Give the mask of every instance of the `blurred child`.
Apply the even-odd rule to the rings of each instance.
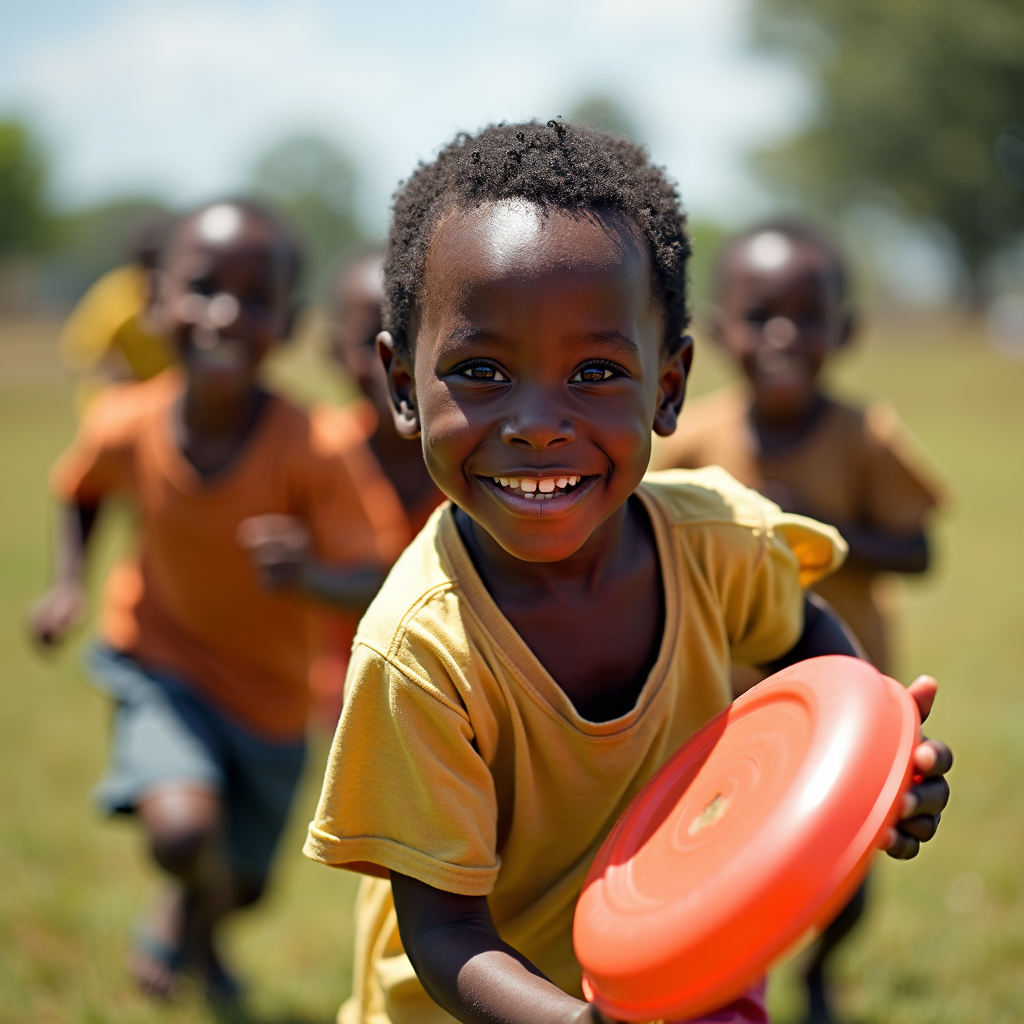
[[[54,584],[32,611],[32,628],[41,643],[56,644],[83,615],[85,559],[94,522],[103,503],[116,494],[127,495],[139,509],[139,554],[114,570],[107,584],[98,646],[90,658],[90,674],[116,702],[110,766],[97,794],[107,811],[137,814],[155,861],[174,881],[166,897],[137,927],[129,965],[140,984],[157,995],[169,995],[183,969],[198,971],[212,1000],[233,998],[236,986],[221,964],[213,938],[222,916],[259,899],[301,770],[308,703],[307,596],[358,610],[367,604],[404,539],[404,525],[389,506],[368,504],[358,483],[374,462],[363,444],[261,389],[257,371],[270,349],[290,332],[299,253],[286,228],[258,204],[231,201],[208,205],[179,222],[164,256],[158,311],[183,365],[144,383],[112,387],[91,405],[75,442],[54,468],[53,485],[63,503]]]
[[[385,372],[376,348],[376,339],[382,328],[383,277],[383,252],[371,251],[356,257],[340,270],[335,289],[331,352],[334,359],[358,387],[364,398],[341,409],[341,417],[351,417],[350,429],[361,432],[376,459],[378,472],[364,484],[375,492],[372,500],[389,502],[400,507],[407,522],[407,540],[414,538],[443,498],[426,469],[421,449],[398,434],[391,413]],[[310,677],[318,718],[333,730],[340,714],[345,675],[358,616],[327,609],[317,612],[319,642]]]
[[[77,403],[80,409],[106,384],[116,381],[147,380],[169,367],[175,358],[172,347],[153,321],[154,283],[160,252],[173,223],[169,216],[152,214],[146,216],[136,225],[131,241],[132,261],[107,273],[91,286],[65,322],[60,339],[61,353],[67,365],[84,376],[77,392]]]
[[[354,993],[338,1018],[345,1024],[451,1023],[567,1024],[601,1019],[584,1000],[571,939],[573,910],[592,857],[629,801],[682,742],[730,701],[729,659],[781,667],[806,657],[854,650],[832,617],[804,596],[803,587],[840,565],[845,545],[834,529],[785,512],[717,469],[645,477],[653,431],[669,435],[682,403],[692,348],[686,335],[686,265],[690,247],[675,189],[633,143],[593,130],[553,122],[494,126],[457,140],[413,174],[396,196],[386,266],[386,333],[379,338],[398,432],[420,441],[432,478],[453,503],[439,510],[399,560],[359,626],[348,675],[346,700],[305,853],[317,861],[367,873],[358,899]],[[947,792],[948,747],[927,742],[914,755],[925,778],[905,805],[906,820],[888,837],[893,855],[910,857],[934,829]],[[763,984],[713,1018],[717,1021],[764,1022]],[[911,688],[926,711],[936,684],[922,678]]]
[[[854,325],[847,289],[848,271],[842,255],[830,240],[806,224],[784,221],[758,226],[729,241],[721,253],[717,276],[718,303],[712,326],[714,336],[739,365],[747,379],[743,387],[729,387],[692,403],[673,436],[655,441],[652,470],[718,465],[786,510],[834,524],[846,541],[850,552],[842,568],[814,585],[852,629],[871,661],[882,671],[891,672],[887,624],[879,588],[888,573],[924,573],[930,560],[926,528],[941,496],[939,488],[912,449],[894,413],[881,403],[862,408],[838,402],[822,387],[821,373],[829,357],[849,343]],[[809,969],[809,1021],[832,1020],[822,974],[826,956],[861,914],[863,892],[825,935]],[[738,668],[741,687],[755,681]]]

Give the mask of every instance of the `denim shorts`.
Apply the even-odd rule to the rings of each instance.
[[[105,646],[95,646],[86,658],[86,671],[95,686],[116,700],[108,769],[93,794],[107,813],[133,813],[146,792],[167,783],[192,783],[215,792],[222,799],[225,851],[228,861],[238,873],[258,882],[265,878],[285,824],[305,761],[305,742],[277,743],[256,735],[215,708],[194,689],[169,676],[146,669],[130,657]]]

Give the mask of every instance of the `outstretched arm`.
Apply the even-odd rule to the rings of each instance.
[[[391,882],[402,943],[424,988],[437,1003],[464,1024],[594,1024],[602,1018],[589,1005],[561,991],[530,962],[500,938],[493,923],[486,898],[448,893],[392,871]]]
[[[271,589],[294,589],[317,600],[346,610],[363,611],[373,599],[384,580],[386,573],[379,565],[370,564],[360,567],[341,567],[317,560],[311,555],[309,529],[301,518],[286,515],[268,514],[246,519],[238,529],[238,541],[248,552],[265,586]]]
[[[35,639],[45,646],[54,646],[83,619],[86,606],[84,584],[86,553],[99,511],[99,505],[69,504],[61,507],[58,516],[55,547],[53,579],[48,590],[32,607],[29,614],[29,628]]]
[[[930,552],[927,538],[923,531],[912,534],[893,534],[869,527],[849,525],[838,527],[849,548],[848,561],[860,563],[876,571],[916,574],[926,572],[930,563]]]
[[[949,788],[944,776],[952,766],[953,756],[949,746],[940,741],[922,738],[914,753],[915,774],[921,779],[905,794],[900,823],[890,831],[885,851],[896,859],[910,859],[918,854],[921,842],[929,841],[937,830],[942,811],[948,802]],[[795,645],[778,660],[762,667],[772,674],[807,658],[836,654],[863,657],[857,648],[856,642],[824,601],[811,593],[805,597],[803,633]],[[928,717],[938,686],[931,677],[921,676],[908,688],[917,703],[922,722]]]

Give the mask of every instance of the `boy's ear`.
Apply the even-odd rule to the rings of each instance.
[[[412,440],[420,436],[420,424],[415,392],[415,383],[411,364],[408,355],[398,350],[389,331],[381,331],[376,339],[378,353],[386,372],[394,422],[397,431],[402,437]]]
[[[675,431],[680,411],[683,404],[688,376],[692,365],[694,350],[693,338],[689,335],[685,335],[679,348],[668,357],[663,358],[660,369],[658,396],[658,401],[653,428],[654,432],[660,436],[669,436]]]

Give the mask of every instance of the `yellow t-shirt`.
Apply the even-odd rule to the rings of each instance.
[[[584,719],[496,606],[462,545],[450,506],[438,511],[397,563],[357,630],[346,686],[347,697],[304,853],[324,863],[384,876],[390,868],[447,891],[487,896],[499,934],[567,992],[580,996],[581,971],[572,950],[571,927],[575,904],[591,860],[624,808],[672,752],[730,701],[730,660],[762,663],[783,655],[802,630],[802,588],[841,565],[846,546],[833,528],[786,513],[716,468],[649,476],[637,490],[653,523],[665,589],[666,630],[659,655],[633,711],[600,724]],[[402,949],[386,876],[364,880],[357,907],[354,994],[338,1018],[346,1024],[450,1024],[454,1020],[427,997]]]

